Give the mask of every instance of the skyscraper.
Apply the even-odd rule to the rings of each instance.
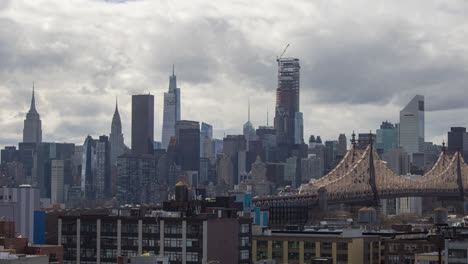
[[[340,134],[338,138],[337,150],[336,157],[337,155],[337,159],[339,159],[343,158],[346,153],[347,149],[347,140],[345,134]]]
[[[276,105],[274,123],[277,135],[277,142],[279,147],[279,151],[288,155],[292,145],[296,143],[296,138],[301,136],[302,132],[296,133],[296,128],[302,128],[302,114],[295,114],[299,112],[299,106],[300,70],[299,59],[295,58],[281,58],[277,60],[278,64],[278,85],[276,95]]]
[[[397,127],[396,127],[391,123],[387,121],[383,121],[380,127],[381,128],[376,130],[376,139],[375,146],[380,155],[388,151],[389,149],[398,147],[397,146]]]
[[[111,128],[111,132],[109,137],[110,147],[110,157],[111,165],[116,165],[117,159],[118,156],[124,153],[125,150],[124,139],[122,132],[122,126],[120,117],[118,109],[118,105],[116,101],[116,105],[114,114],[112,120]]]
[[[463,155],[466,150],[467,150],[468,146],[464,141],[465,138],[468,137],[468,133],[466,133],[466,128],[464,127],[451,127],[451,131],[448,132],[448,136],[447,149],[450,153],[454,153],[458,151]]]
[[[211,143],[211,141],[213,137],[213,129],[212,125],[211,125],[204,122],[201,123],[200,138],[200,157],[209,157],[203,154],[206,153],[212,153],[212,149],[209,149],[209,150],[204,148],[204,142],[210,141],[209,142]],[[205,143],[206,146],[211,148],[211,144]]]
[[[143,94],[141,95],[132,95],[132,126],[131,131],[132,135],[131,149],[132,153],[137,155],[144,154],[153,154],[154,130],[154,96],[149,94]]]
[[[164,104],[162,136],[162,148],[166,150],[170,141],[171,137],[175,136],[175,125],[177,120],[178,122],[181,118],[180,101],[180,88],[177,88],[177,82],[176,77],[174,73],[174,66],[172,76],[169,77],[169,91],[166,93],[164,93]]]
[[[243,134],[246,140],[247,146],[248,149],[249,140],[250,141],[256,140],[256,134],[255,129],[250,120],[250,103],[249,101],[248,110],[248,120],[243,126]]]
[[[176,122],[176,140],[177,164],[181,166],[181,171],[199,171],[200,161],[199,151],[200,145],[200,127],[199,122],[195,121],[181,120]]]
[[[40,116],[36,109],[35,104],[34,84],[33,89],[31,102],[30,109],[28,112],[24,121],[23,138],[23,142],[32,143],[41,143],[42,141],[42,133]]]
[[[410,157],[410,160],[412,160],[413,153],[423,153],[424,151],[424,96],[420,95],[416,95],[400,112],[400,147],[404,148]]]

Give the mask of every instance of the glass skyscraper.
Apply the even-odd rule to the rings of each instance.
[[[149,154],[153,154],[154,132],[154,96],[149,94],[145,94],[141,95],[132,95],[132,120],[131,135],[132,133],[131,149],[132,153],[138,155]]]
[[[412,160],[413,153],[424,153],[424,129],[425,131],[424,122],[424,96],[420,95],[416,95],[400,112],[400,147],[404,148]]]
[[[177,81],[176,77],[174,73],[174,67],[172,75],[169,78],[169,91],[166,93],[164,93],[164,104],[162,136],[162,148],[166,150],[170,141],[171,137],[175,136],[175,125],[177,120],[178,122],[181,118],[180,101],[180,88],[177,88]]]

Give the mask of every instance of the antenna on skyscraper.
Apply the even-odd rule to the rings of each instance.
[[[268,105],[267,108],[267,121],[266,119],[267,123],[267,128],[268,126],[269,122],[268,124],[269,120],[269,116],[268,109]]]
[[[248,99],[248,120],[250,123],[250,99]]]

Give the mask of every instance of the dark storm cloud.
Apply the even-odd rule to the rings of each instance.
[[[271,119],[275,97],[277,64],[275,60],[287,43],[292,43],[285,55],[301,58],[301,102],[305,120],[305,135],[322,134],[323,138],[335,138],[338,133],[355,128],[375,129],[382,120],[397,121],[399,111],[416,93],[426,96],[426,109],[439,118],[453,115],[468,124],[463,111],[468,105],[462,94],[468,84],[466,48],[466,4],[461,2],[437,3],[416,0],[410,3],[378,3],[374,1],[295,1],[293,5],[278,1],[259,2],[243,1],[206,1],[188,2],[166,1],[92,1],[0,2],[0,84],[2,111],[0,115],[0,125],[7,127],[4,138],[21,138],[22,120],[10,121],[28,109],[32,82],[36,81],[38,109],[42,117],[45,140],[75,141],[80,144],[88,134],[108,133],[117,95],[126,138],[130,136],[131,94],[150,92],[155,95],[155,138],[159,138],[162,115],[162,99],[174,63],[182,93],[182,118],[211,122],[217,131],[239,133],[246,118],[246,102],[249,97],[252,103],[252,122],[264,124],[266,106],[269,105]],[[446,122],[434,122],[426,126],[430,137],[440,136],[451,121],[445,117]]]

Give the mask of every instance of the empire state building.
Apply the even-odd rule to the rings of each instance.
[[[30,108],[27,114],[26,113],[26,118],[24,121],[23,138],[23,142],[28,143],[41,143],[42,141],[42,133],[40,116],[36,109],[35,103],[34,86],[33,84],[33,89],[31,103]]]

